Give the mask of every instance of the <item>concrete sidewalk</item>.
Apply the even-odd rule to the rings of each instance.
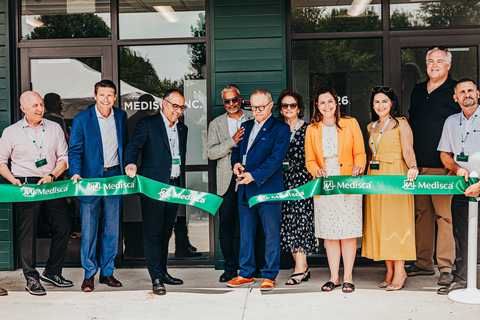
[[[123,288],[115,289],[98,283],[98,276],[95,280],[95,291],[88,293],[81,292],[80,288],[83,278],[83,269],[64,269],[64,276],[74,281],[75,285],[71,288],[58,288],[44,283],[47,292],[47,296],[32,296],[24,290],[25,283],[21,270],[10,272],[0,272],[0,285],[9,291],[9,296],[0,296],[0,319],[160,319],[263,319],[267,320],[288,319],[480,319],[480,305],[470,305],[451,302],[447,297],[436,294],[438,275],[410,277],[401,291],[389,292],[377,287],[384,278],[385,269],[381,267],[358,267],[354,268],[355,293],[345,294],[339,289],[329,292],[321,292],[321,285],[329,279],[329,272],[327,268],[312,268],[311,280],[295,286],[288,286],[284,284],[293,270],[281,270],[276,287],[273,291],[260,293],[261,279],[256,279],[256,283],[249,287],[232,289],[217,281],[222,272],[211,268],[170,268],[169,273],[184,280],[185,284],[180,286],[167,286],[167,296],[156,296],[151,291],[151,283],[146,269],[116,269],[115,275],[123,284]]]

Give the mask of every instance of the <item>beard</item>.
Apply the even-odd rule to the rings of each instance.
[[[225,109],[227,110],[227,112],[232,114],[236,113],[240,110],[240,106],[238,104],[237,106],[230,108]]]
[[[465,107],[470,107],[476,105],[477,105],[478,100],[474,98],[464,98],[462,102],[462,105]]]

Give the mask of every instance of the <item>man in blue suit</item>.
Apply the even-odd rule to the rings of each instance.
[[[148,178],[170,185],[185,188],[185,165],[188,128],[178,120],[185,108],[185,100],[183,95],[179,90],[171,89],[164,94],[161,112],[155,115],[143,118],[139,120],[126,150],[125,170],[126,174],[133,178],[137,172],[137,158],[142,152],[142,159],[138,173]],[[145,257],[149,273],[152,281],[154,294],[163,295],[167,293],[164,284],[177,285],[183,284],[182,280],[172,277],[167,271],[168,246],[178,209],[178,204],[155,200],[145,196],[141,195],[141,203]]]
[[[258,204],[250,208],[247,201],[252,197],[260,194],[281,192],[285,190],[283,182],[282,169],[282,163],[288,150],[289,144],[290,129],[288,125],[274,118],[271,112],[273,105],[271,94],[266,90],[255,90],[251,96],[251,107],[255,120],[247,121],[241,126],[245,128],[244,139],[233,149],[231,161],[234,173],[240,179],[238,183],[238,192],[240,227],[240,245],[239,262],[241,270],[238,277],[229,281],[227,285],[231,287],[237,287],[254,283],[254,279],[252,275],[255,270],[254,242],[258,216],[262,222],[266,239],[265,246],[265,254],[266,264],[262,271],[263,281],[261,287],[262,291],[272,290],[279,271],[280,259],[280,226],[282,214],[281,202],[270,202]]]
[[[118,108],[112,108],[117,97],[115,84],[109,80],[103,80],[95,84],[94,95],[96,103],[93,107],[78,114],[73,120],[69,148],[70,172],[75,183],[84,178],[95,178],[110,177],[124,174],[123,167],[123,154],[128,141],[128,135],[127,116],[126,112]],[[85,278],[82,285],[82,291],[87,292],[94,290],[94,277],[99,268],[96,258],[97,239],[99,219],[101,224],[100,282],[112,287],[121,287],[122,285],[113,275],[115,258],[118,250],[119,220],[122,203],[122,195],[117,196],[86,196],[78,197],[80,204],[80,213],[82,225],[81,256],[82,265],[85,270]],[[100,210],[103,203],[103,209],[100,216]]]

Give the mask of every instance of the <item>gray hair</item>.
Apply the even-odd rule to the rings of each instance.
[[[452,56],[451,52],[447,50],[439,49],[438,47],[434,47],[434,48],[428,51],[426,55],[426,63],[428,63],[428,59],[430,54],[435,51],[440,51],[444,52],[446,56],[446,60],[447,64],[450,64],[452,60]]]
[[[263,95],[268,99],[266,100],[272,101],[272,97],[269,91],[268,91],[264,89],[258,89],[253,92],[251,96],[258,95]]]
[[[240,90],[239,89],[236,85],[232,84],[227,84],[229,85],[226,85],[223,89],[221,93],[222,99],[223,97],[224,92],[236,90],[238,95],[241,96]]]

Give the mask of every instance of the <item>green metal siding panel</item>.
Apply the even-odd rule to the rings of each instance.
[[[211,98],[214,117],[223,114],[225,110],[222,104],[221,91],[226,84],[238,84],[244,98],[248,99],[252,92],[257,89],[265,89],[270,91],[274,100],[286,86],[285,1],[277,0],[210,0],[211,42],[211,70],[212,94]],[[215,220],[215,267],[218,269],[223,267],[223,257],[221,253],[218,238],[218,216]],[[235,242],[238,248],[238,238]]]
[[[9,18],[8,14],[11,1],[4,0],[0,0],[0,133],[3,132],[3,129],[11,124],[11,97],[10,84],[12,81],[10,66],[10,53],[9,44],[10,40],[9,33]],[[13,270],[14,266],[13,259],[13,226],[12,203],[0,203],[0,270]]]

